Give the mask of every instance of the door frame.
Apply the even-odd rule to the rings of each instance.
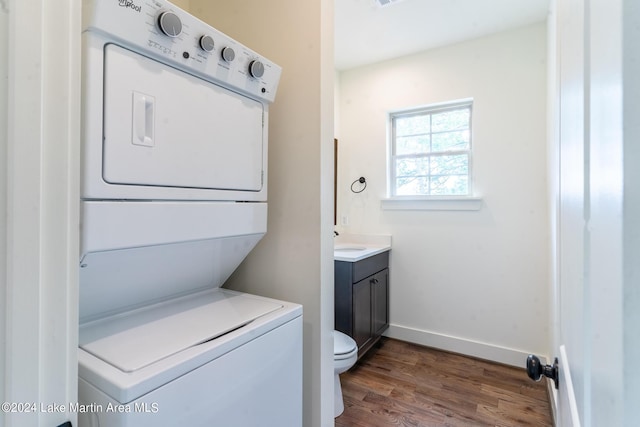
[[[6,92],[6,104],[0,110],[2,126],[0,164],[3,171],[0,204],[3,208],[0,220],[3,237],[1,246],[3,282],[1,291],[0,370],[2,401],[11,403],[32,402],[38,407],[36,413],[16,412],[0,412],[0,426],[22,426],[59,425],[69,420],[76,426],[77,418],[68,405],[77,402],[77,320],[79,221],[80,60],[81,0],[61,0],[54,2],[38,0],[10,0],[0,8],[4,44],[0,50],[0,92]],[[41,405],[57,405],[58,410],[41,411]]]

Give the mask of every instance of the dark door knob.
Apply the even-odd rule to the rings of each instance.
[[[555,387],[557,390],[559,386],[558,369],[558,358],[555,358],[553,365],[542,365],[540,360],[538,356],[532,355],[528,355],[526,365],[527,369],[527,373],[530,378],[535,381],[539,381],[543,375],[554,380]]]

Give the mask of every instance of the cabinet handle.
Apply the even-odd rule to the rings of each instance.
[[[379,283],[379,280],[374,278],[375,279],[371,279],[370,282],[371,284],[375,284]]]

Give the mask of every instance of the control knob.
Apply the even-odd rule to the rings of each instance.
[[[259,78],[263,76],[264,74],[264,67],[263,63],[257,60],[255,60],[250,62],[249,68],[249,72],[251,76],[255,78]]]
[[[203,35],[199,40],[199,44],[202,50],[206,52],[212,52],[214,48],[214,40],[211,36],[207,35]]]
[[[166,35],[170,37],[178,37],[182,30],[182,24],[180,19],[174,12],[166,11],[161,13],[158,17],[158,25],[162,32]]]
[[[235,58],[235,51],[230,47],[224,47],[221,52],[222,59],[229,63],[233,61]]]

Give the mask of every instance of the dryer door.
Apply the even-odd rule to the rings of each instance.
[[[105,46],[104,75],[103,178],[107,183],[140,186],[173,187],[226,190],[261,191],[263,185],[264,155],[264,108],[261,103],[110,43]]]

